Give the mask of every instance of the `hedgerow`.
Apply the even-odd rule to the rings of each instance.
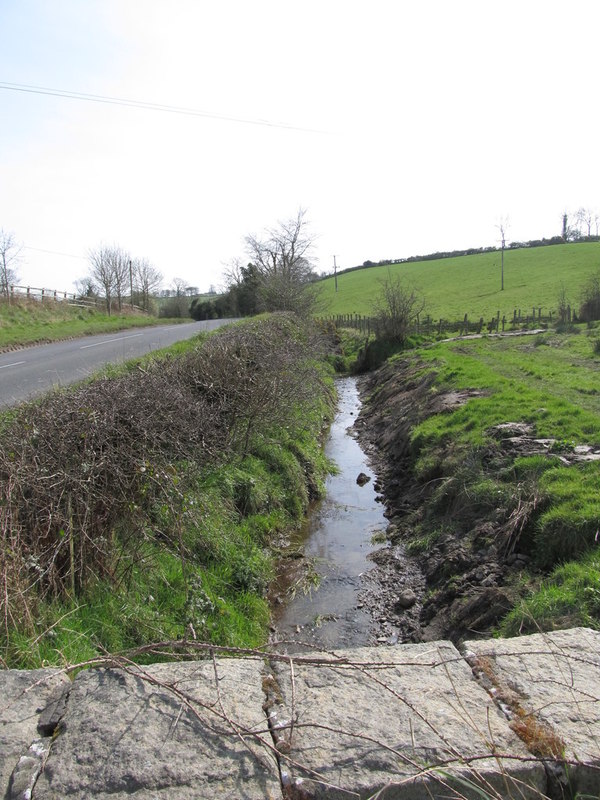
[[[264,319],[230,327],[202,341],[183,355],[155,358],[114,377],[97,379],[72,389],[57,391],[6,415],[0,430],[0,607],[5,645],[13,631],[34,634],[40,627],[41,604],[80,603],[100,585],[119,588],[163,550],[179,561],[184,578],[197,575],[194,567],[214,560],[202,525],[209,512],[201,504],[203,476],[237,472],[233,500],[219,499],[230,525],[258,510],[276,516],[277,507],[291,504],[285,492],[271,504],[264,484],[255,495],[252,468],[243,464],[256,451],[319,432],[331,396],[316,358],[318,344],[292,315],[274,315]],[[264,591],[263,542],[242,539],[232,546],[238,558],[229,571],[238,590]]]

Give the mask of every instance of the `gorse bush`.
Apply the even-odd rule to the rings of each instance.
[[[183,356],[158,358],[111,379],[106,378],[50,395],[6,415],[0,433],[0,535],[2,592],[0,610],[5,627],[35,628],[36,604],[54,599],[72,601],[100,581],[116,585],[128,580],[145,559],[156,559],[156,544],[175,555],[191,575],[190,558],[211,561],[201,530],[202,518],[197,506],[198,484],[200,474],[243,459],[278,436],[300,433],[327,391],[314,358],[318,345],[292,317],[282,315],[226,329],[210,337]],[[231,566],[231,578],[239,590],[261,590],[266,580],[264,557],[254,543],[247,542],[247,564],[240,556]],[[238,473],[230,513],[240,515],[254,511],[264,503],[253,491],[252,477]]]

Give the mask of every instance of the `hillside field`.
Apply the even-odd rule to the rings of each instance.
[[[589,276],[600,269],[600,242],[583,242],[504,251],[504,291],[501,290],[501,251],[429,261],[403,263],[365,268],[338,275],[338,292],[335,293],[333,276],[318,283],[321,303],[321,315],[352,314],[370,315],[382,281],[399,275],[409,288],[416,288],[426,301],[425,313],[436,319],[459,320],[467,313],[470,319],[491,318],[500,310],[500,316],[512,317],[514,309],[531,314],[532,307],[541,308],[543,316],[556,311],[559,292],[564,284],[568,301],[575,310],[579,306],[581,289]]]

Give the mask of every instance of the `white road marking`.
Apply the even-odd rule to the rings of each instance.
[[[21,361],[19,362],[15,362],[10,364],[2,365],[0,366],[0,370],[1,369],[18,366],[26,363],[25,361]]]
[[[122,341],[127,339],[140,337],[145,334],[140,333],[129,336],[121,337],[92,344],[79,347],[81,349],[86,349],[102,345],[119,341]]]

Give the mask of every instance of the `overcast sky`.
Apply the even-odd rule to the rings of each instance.
[[[496,244],[498,223],[507,216],[509,241],[559,234],[562,213],[584,207],[600,211],[598,79],[599,1],[587,0],[329,0],[0,0],[0,226],[24,244],[19,271],[23,284],[68,290],[87,271],[86,252],[102,243],[117,244],[153,262],[169,282],[177,276],[202,290],[221,285],[225,262],[243,254],[243,238],[307,208],[320,272],[331,269],[335,253],[340,267],[440,250]],[[133,105],[89,101],[24,91],[25,86],[129,100]],[[185,108],[203,113],[188,114],[142,108],[140,104]]]

